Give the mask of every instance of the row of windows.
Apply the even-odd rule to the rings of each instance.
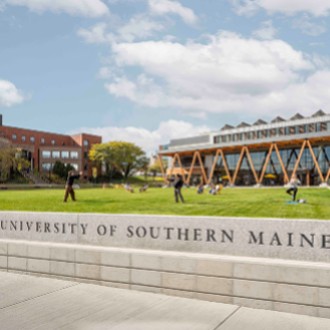
[[[14,132],[12,135],[12,139],[13,141],[17,141],[18,139],[17,135]],[[35,138],[34,136],[30,136],[29,140],[31,143],[35,143]],[[21,141],[24,142],[28,141],[27,140],[27,137],[24,135],[21,136]],[[84,146],[87,147],[89,146],[89,142],[88,140],[84,140],[83,143]],[[45,138],[41,137],[43,138],[40,138],[40,142],[41,144],[45,144],[46,142]],[[54,145],[56,144],[56,140],[54,139],[52,139],[51,142],[52,145]]]
[[[35,138],[34,136],[30,136],[29,140],[31,143],[35,143]],[[24,135],[21,136],[21,141],[24,142],[28,141],[27,140],[26,136]],[[17,136],[16,134],[12,134],[12,139],[13,141],[17,141],[18,139],[17,140]],[[45,138],[41,138],[40,141],[41,144],[45,144]],[[57,144],[56,143],[56,142],[53,138],[51,141],[52,146],[53,145]]]
[[[54,165],[54,163],[42,163],[41,166],[43,171],[51,171]],[[79,165],[75,163],[70,163],[70,164],[77,172],[79,169]],[[67,165],[66,163],[65,165]]]
[[[60,158],[65,159],[71,158],[72,159],[78,159],[79,156],[78,151],[62,151],[52,150],[54,151],[47,150],[43,150],[41,153],[41,157],[44,158],[51,158],[56,159]]]
[[[282,136],[300,134],[317,132],[328,131],[330,132],[330,122],[323,122],[321,123],[315,123],[303,125],[286,127],[268,129],[249,132],[223,135],[214,137],[214,143],[221,143],[241,141],[260,139],[267,138]]]

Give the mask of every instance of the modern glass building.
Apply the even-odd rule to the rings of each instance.
[[[180,139],[171,140],[168,145],[159,147],[158,158],[170,157],[171,161],[167,170],[161,169],[165,178],[175,173],[183,173],[186,184],[191,184],[201,182],[208,183],[221,181],[230,185],[282,185],[287,183],[295,173],[304,185],[318,185],[328,183],[330,174],[330,115],[320,110],[309,117],[305,117],[298,113],[291,118],[286,120],[278,116],[268,123],[260,119],[251,125],[244,122],[235,127],[226,125],[219,130],[203,135]]]

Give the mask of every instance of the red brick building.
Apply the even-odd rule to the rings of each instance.
[[[40,131],[2,125],[2,115],[0,118],[0,138],[6,139],[14,146],[21,149],[22,153],[30,162],[31,166],[31,170],[35,170],[42,174],[50,172],[55,162],[59,161],[65,164],[70,164],[78,171],[83,171],[83,175],[86,179],[92,176],[92,167],[87,155],[93,144],[102,143],[102,137],[84,133],[71,136],[67,135]]]

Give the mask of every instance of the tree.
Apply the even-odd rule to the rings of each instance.
[[[0,179],[1,181],[5,181],[9,179],[12,171],[19,170],[29,167],[30,164],[26,159],[22,158],[20,152],[10,144],[10,142],[4,139],[0,139]]]
[[[74,167],[70,164],[65,164],[59,161],[56,161],[54,165],[52,170],[53,174],[55,174],[59,177],[64,179],[68,176],[68,172],[71,170],[74,170]]]
[[[98,165],[104,164],[106,169],[106,173],[112,178],[115,173],[118,172],[126,179],[130,176],[135,172],[142,169],[145,165],[146,159],[144,151],[139,147],[133,143],[120,141],[113,141],[107,143],[97,144],[93,145],[89,153],[89,157],[91,161]]]

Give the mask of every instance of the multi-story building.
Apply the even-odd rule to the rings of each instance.
[[[177,173],[183,173],[187,185],[193,181],[197,182],[201,180],[205,183],[223,181],[231,185],[286,184],[293,175],[297,175],[304,185],[318,185],[328,183],[330,174],[330,115],[320,110],[309,117],[304,117],[298,113],[287,120],[278,116],[268,123],[260,119],[251,125],[244,122],[235,127],[226,124],[220,130],[197,136],[171,140],[168,145],[160,146],[158,157],[171,157],[172,163],[167,171],[162,170],[164,177]]]
[[[21,154],[29,161],[31,170],[35,170],[42,174],[50,172],[56,161],[59,161],[65,164],[70,164],[78,171],[83,171],[83,175],[86,179],[92,176],[92,168],[88,156],[89,150],[93,144],[97,144],[102,142],[102,137],[84,133],[71,136],[67,135],[8,126],[2,125],[2,117],[0,114],[0,138],[7,140],[13,146],[21,150]]]

